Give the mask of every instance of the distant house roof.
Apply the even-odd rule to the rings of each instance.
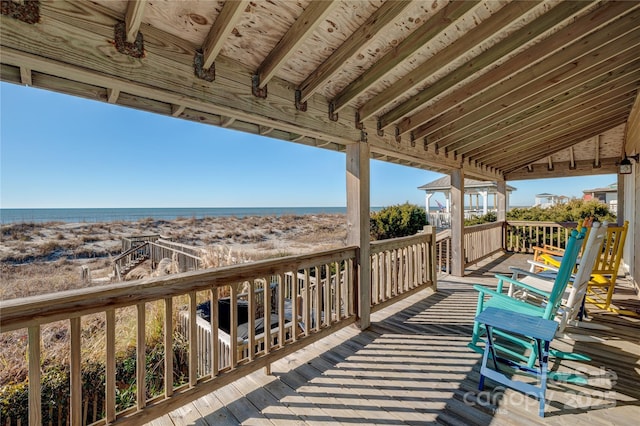
[[[617,192],[617,183],[613,183],[615,184],[610,184],[609,186],[600,188],[588,189],[583,190],[582,192],[586,194],[588,193],[603,192]]]
[[[420,190],[431,191],[437,192],[438,191],[449,191],[451,188],[451,175],[446,175],[442,177],[417,188]],[[484,181],[465,178],[464,183],[465,189],[478,189],[485,188],[497,190],[497,185],[495,181]],[[507,191],[513,191],[517,188],[507,185]]]

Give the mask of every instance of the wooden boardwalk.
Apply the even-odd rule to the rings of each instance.
[[[554,365],[554,370],[583,373],[589,377],[589,385],[549,383],[545,419],[538,417],[538,401],[517,392],[495,388],[489,380],[484,393],[477,390],[481,356],[468,349],[477,298],[472,283],[494,284],[493,272],[508,272],[508,265],[522,263],[524,256],[512,255],[489,261],[464,278],[441,277],[436,294],[426,289],[375,314],[370,329],[363,332],[354,327],[348,327],[273,364],[271,376],[259,371],[179,409],[151,423],[155,425],[333,425],[337,424],[422,425],[430,424],[479,425],[573,424],[608,425],[635,424],[640,417],[640,318],[623,317],[593,309],[584,328],[567,328],[565,336],[555,339],[552,346],[560,350],[578,352],[591,356],[592,362],[563,361]],[[637,302],[627,283],[621,280],[614,300],[631,305]]]

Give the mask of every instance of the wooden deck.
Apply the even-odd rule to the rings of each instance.
[[[587,422],[592,425],[613,425],[634,424],[640,415],[640,318],[623,317],[590,308],[590,317],[583,328],[567,328],[567,333],[551,345],[560,350],[579,352],[591,356],[592,362],[563,361],[554,365],[554,369],[583,373],[589,377],[589,385],[549,383],[545,419],[538,417],[538,402],[532,398],[511,390],[495,389],[489,379],[484,393],[477,390],[481,356],[468,349],[477,295],[470,284],[479,283],[494,284],[493,272],[508,273],[508,265],[521,264],[526,257],[521,255],[507,255],[486,262],[464,278],[441,277],[437,293],[424,290],[375,314],[370,329],[362,333],[356,327],[348,327],[273,364],[271,376],[259,371],[154,421],[154,425],[200,425],[273,424],[277,425],[340,424],[420,425],[433,423],[458,425],[479,424],[540,424],[563,425]],[[638,305],[638,301],[625,280],[621,280],[614,300],[627,306]]]

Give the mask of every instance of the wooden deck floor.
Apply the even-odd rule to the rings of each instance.
[[[450,424],[455,425],[514,425],[539,424],[562,425],[584,423],[592,425],[634,425],[640,417],[640,319],[619,316],[592,308],[585,327],[568,329],[564,337],[554,340],[552,346],[560,350],[579,352],[591,356],[591,362],[563,361],[553,367],[561,371],[575,371],[589,375],[589,384],[580,386],[563,383],[549,383],[545,419],[537,417],[538,401],[515,391],[495,388],[489,379],[484,393],[477,390],[481,356],[468,349],[477,296],[472,283],[494,284],[493,272],[508,272],[508,265],[521,263],[525,257],[513,255],[489,261],[464,278],[443,277],[439,282],[438,292],[424,290],[374,315],[371,328],[363,333],[354,327],[349,327],[273,364],[270,377],[259,371],[154,421],[153,425],[272,425],[366,424],[401,425]],[[632,305],[638,300],[623,280],[615,300]]]

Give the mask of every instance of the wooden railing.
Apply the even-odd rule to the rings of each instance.
[[[571,230],[576,228],[577,222],[545,222],[523,221],[508,221],[505,230],[505,249],[509,252],[516,252],[533,253],[532,247],[537,246],[541,247],[546,244],[561,247],[565,245]]]
[[[152,239],[153,235],[132,240],[123,239],[123,245],[130,247],[113,260],[114,276],[120,282],[129,271],[145,260],[150,259],[154,270],[163,259],[170,259],[172,267],[172,273],[186,272],[202,269],[201,252],[193,247],[158,238]],[[142,238],[151,238],[146,241]]]
[[[483,224],[470,226],[464,228],[464,253],[465,267],[476,263],[498,252],[503,250],[503,222],[492,222]]]
[[[122,252],[125,252],[132,248],[140,245],[146,242],[151,241],[156,241],[162,237],[158,234],[150,234],[148,235],[142,235],[130,236],[122,238]]]
[[[355,300],[354,263],[356,259],[356,247],[342,249],[180,274],[0,302],[0,333],[28,329],[29,424],[38,425],[43,423],[42,411],[49,412],[41,400],[41,336],[43,327],[57,321],[68,320],[70,340],[70,386],[68,423],[82,425],[84,418],[83,408],[81,355],[83,336],[99,333],[104,337],[105,359],[104,408],[96,410],[106,415],[95,424],[119,423],[138,424],[152,419],[263,367],[267,367],[274,361],[330,334],[355,321]],[[116,410],[116,319],[120,320],[132,311],[135,328],[135,358],[136,372],[134,405],[120,411]],[[158,327],[162,330],[164,387],[160,395],[148,395],[145,379],[152,375],[146,360],[146,346],[152,331]],[[188,376],[185,385],[174,385],[174,332],[177,314],[184,310],[189,313],[187,338],[188,348]],[[224,360],[218,337],[217,308],[220,294],[228,295],[231,305],[231,323],[228,364]],[[264,328],[271,338],[262,339],[256,331],[257,313],[256,290],[262,288],[263,306],[272,306],[272,286],[265,283],[274,283],[276,290],[275,315],[263,315]],[[198,302],[211,301],[212,332],[209,340],[198,339],[198,317],[196,310]],[[239,287],[248,295],[248,337],[239,342],[237,310]],[[158,303],[162,305],[160,324],[150,325],[147,310]],[[82,320],[97,314],[105,320],[103,326],[87,330]],[[287,274],[298,277],[301,273],[307,286],[293,285],[291,289],[285,288]],[[205,361],[199,359],[199,342],[209,346]],[[291,297],[289,318],[286,311],[286,293]],[[313,279],[318,283],[317,290],[312,292]]]
[[[424,231],[413,236],[372,242],[370,247],[371,269],[371,300],[372,312],[383,306],[388,302],[400,296],[411,293],[417,289],[432,285],[435,287],[437,274],[436,267],[435,227],[425,227]]]
[[[437,233],[436,238],[436,270],[440,273],[451,274],[451,258],[452,254],[451,235],[451,229],[447,229]]]

